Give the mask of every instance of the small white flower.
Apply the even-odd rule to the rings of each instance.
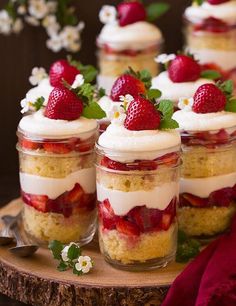
[[[12,29],[11,30],[12,23],[13,25],[13,20],[10,16],[6,10],[1,10],[0,13],[0,33],[7,35],[10,34]]]
[[[82,86],[84,83],[84,78],[82,74],[77,74],[73,83],[71,87],[75,89],[76,88]]]
[[[35,17],[31,16],[25,16],[25,21],[30,25],[35,26],[39,26],[40,24],[40,23]]]
[[[133,101],[134,99],[132,95],[128,94],[124,95],[126,96],[121,95],[120,97],[119,95],[119,100],[122,102],[129,103]]]
[[[92,267],[92,262],[90,257],[88,256],[79,256],[78,261],[79,262],[75,264],[75,267],[77,271],[82,271],[83,274],[84,272],[84,274],[89,272]]]
[[[25,15],[27,11],[26,6],[24,5],[20,5],[17,9],[17,13],[20,15]]]
[[[58,23],[55,15],[49,15],[47,16],[43,19],[42,24],[46,29],[47,32],[50,37],[57,34],[60,29],[60,27],[59,23]]]
[[[178,108],[185,111],[190,111],[192,110],[193,102],[194,104],[194,99],[192,98],[180,98],[178,104]]]
[[[71,43],[76,42],[80,40],[80,34],[76,27],[72,26],[65,26],[62,30],[60,34],[61,39],[63,44],[63,47],[68,48]]]
[[[22,20],[19,18],[17,18],[14,23],[12,27],[13,32],[16,33],[22,32],[21,31],[23,28],[24,27],[23,24]]]
[[[25,98],[26,99],[21,100],[20,104],[21,104],[22,109],[21,112],[22,114],[26,113],[31,110],[32,111],[34,111],[35,110],[34,105],[35,104],[29,101]]]
[[[155,59],[156,62],[159,63],[165,64],[175,59],[176,57],[176,55],[174,54],[162,54],[158,56]]]
[[[34,86],[39,84],[42,80],[48,76],[44,68],[40,67],[35,67],[32,69],[32,73],[30,77],[29,78],[29,82]]]
[[[41,19],[45,17],[48,13],[48,7],[45,1],[46,0],[29,0],[29,6],[28,8],[29,14],[37,19]]]
[[[74,52],[74,53],[79,51],[81,47],[81,43],[79,42],[78,42],[74,41],[76,42],[71,42],[66,48],[68,51],[73,52]]]
[[[51,36],[46,42],[47,47],[54,52],[58,52],[63,48],[62,43],[62,41],[60,35],[57,35],[55,34]]]
[[[116,8],[113,6],[107,5],[103,5],[99,13],[99,17],[100,21],[104,24],[111,24],[116,22],[117,12]]]
[[[111,106],[111,107],[107,113],[107,116],[109,120],[119,125],[122,125],[124,122],[126,117],[125,110],[121,105],[116,105],[116,103],[113,103]]]

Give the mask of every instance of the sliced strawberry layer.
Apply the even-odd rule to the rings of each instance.
[[[72,138],[65,142],[54,142],[50,141],[38,142],[32,141],[25,138],[21,138],[20,143],[21,147],[27,150],[38,150],[40,149],[45,151],[49,153],[60,154],[67,154],[73,151],[80,152],[88,152],[92,150],[95,142],[95,137],[93,136],[83,141],[78,138]]]
[[[28,205],[33,207],[37,210],[44,213],[52,212],[54,213],[63,214],[66,218],[71,216],[75,212],[81,213],[91,211],[95,209],[96,203],[96,194],[86,194],[77,182],[72,190],[64,193],[55,199],[54,200],[50,199],[45,195],[39,195],[29,194],[21,191],[23,202]]]
[[[107,198],[104,202],[99,202],[98,205],[99,219],[104,229],[109,230],[113,230],[115,229],[119,232],[128,236],[138,236],[142,233],[152,232],[155,231],[168,230],[171,225],[175,220],[177,203],[177,199],[175,197],[170,203],[166,209],[162,211],[158,209],[148,209],[145,205],[136,207],[129,211],[128,215],[122,216],[116,216]]]
[[[212,17],[205,19],[203,22],[194,26],[194,31],[203,31],[215,33],[223,33],[228,31],[232,28],[229,25],[221,20],[217,19],[213,17]]]
[[[180,195],[180,207],[189,207],[204,208],[216,206],[219,207],[227,207],[229,206],[231,202],[236,200],[236,185],[233,185],[235,186],[231,188],[229,187],[218,190],[215,191],[210,194],[208,198],[202,198],[188,193],[184,193]]]
[[[157,50],[157,45],[155,46],[150,47],[145,49],[146,50],[136,50],[128,49],[119,51],[112,48],[109,45],[105,44],[102,47],[103,51],[108,55],[121,55],[133,57],[143,54],[147,54],[152,52],[156,52]]]
[[[197,145],[201,145],[205,146],[209,148],[213,148],[217,145],[220,145],[228,143],[235,140],[236,135],[236,131],[233,132],[229,134],[225,129],[220,129],[219,131],[214,133],[214,134],[207,131],[200,132],[194,133],[189,134],[188,132],[184,132],[182,135],[182,143],[186,145],[192,146]]]
[[[155,170],[157,169],[159,165],[173,166],[177,165],[177,164],[179,160],[179,154],[174,152],[173,153],[169,153],[162,156],[154,160],[135,160],[134,162],[130,163],[122,163],[112,160],[109,158],[105,156],[102,159],[100,163],[100,165],[109,169],[121,171],[132,171],[136,170],[141,171],[148,171]]]

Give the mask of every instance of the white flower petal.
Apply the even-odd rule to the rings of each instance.
[[[159,55],[155,58],[155,60],[158,64],[159,63],[165,64],[175,59],[176,55],[174,54],[161,54]]]
[[[77,74],[73,83],[71,87],[74,89],[83,85],[84,83],[84,78],[82,74]]]

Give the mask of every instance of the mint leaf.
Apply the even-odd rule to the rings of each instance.
[[[70,260],[72,260],[76,259],[81,255],[81,251],[79,247],[77,245],[73,244],[69,247],[68,252],[68,254],[67,255]]]
[[[232,99],[228,101],[227,101],[226,105],[225,110],[229,112],[236,112],[236,99]]]
[[[61,253],[64,247],[64,246],[60,241],[54,240],[50,242],[48,246],[52,253],[54,258],[58,260],[61,260]]]
[[[178,234],[178,244],[176,257],[176,261],[182,263],[187,262],[192,258],[193,258],[199,254],[201,245],[200,244],[196,239],[189,238],[183,231],[179,231]]]
[[[80,62],[75,60],[73,60],[71,56],[68,56],[67,59],[70,64],[71,65],[77,68],[83,76],[85,81],[85,83],[91,83],[96,77],[98,72],[96,68],[94,66],[90,65],[84,65]]]
[[[147,91],[147,95],[148,99],[153,100],[151,99],[155,99],[155,100],[161,97],[162,94],[160,90],[156,89],[150,89]]]
[[[214,80],[218,79],[222,76],[221,75],[218,71],[214,70],[206,70],[201,72],[201,77],[204,78]]]
[[[169,4],[162,2],[158,2],[160,3],[153,3],[149,5],[146,9],[147,14],[147,18],[149,22],[153,22],[154,21],[164,14],[169,10],[170,6]]]
[[[161,130],[171,129],[175,129],[179,127],[178,122],[173,119],[169,118],[165,118],[161,120],[160,127]]]
[[[158,109],[162,114],[165,119],[170,119],[172,117],[174,110],[174,106],[172,101],[168,100],[161,100],[157,107]]]
[[[105,89],[101,87],[100,89],[99,87],[98,94],[98,98],[101,98],[106,95],[106,93]]]
[[[34,106],[36,110],[37,111],[42,108],[42,107],[44,103],[45,99],[42,95],[40,98],[36,98],[38,99],[34,102]]]
[[[95,87],[92,85],[88,83],[84,83],[83,85],[78,88],[77,95],[81,98],[85,105],[88,105],[93,99],[95,91]]]
[[[201,5],[203,4],[204,0],[194,0],[193,3],[195,3],[200,6]]]
[[[68,268],[68,266],[65,262],[61,261],[57,267],[57,270],[61,272],[66,271]]]
[[[106,115],[106,114],[102,109],[97,102],[93,102],[88,105],[84,107],[82,115],[83,116],[86,118],[91,119],[101,119],[107,116]]]

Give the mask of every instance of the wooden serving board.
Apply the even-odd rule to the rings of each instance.
[[[117,270],[106,263],[101,255],[96,240],[84,248],[84,254],[91,256],[95,263],[94,267],[88,275],[78,276],[73,275],[71,271],[59,272],[56,270],[57,262],[53,259],[49,250],[40,248],[36,254],[30,258],[18,258],[10,253],[7,246],[0,248],[0,292],[20,301],[34,305],[41,306],[75,306],[79,305],[92,306],[112,306],[121,305],[123,306],[160,305],[165,296],[170,285],[185,266],[181,264],[173,263],[165,268],[144,272],[129,272]],[[15,215],[21,208],[21,199],[16,199],[0,210],[0,215],[9,214]]]

